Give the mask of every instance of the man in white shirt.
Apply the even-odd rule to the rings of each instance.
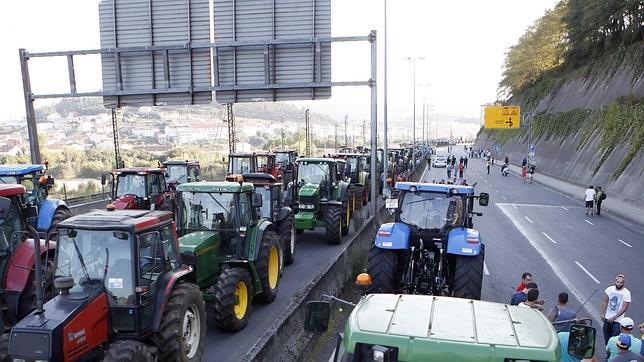
[[[594,211],[594,199],[595,201],[596,192],[592,185],[590,185],[588,189],[585,192],[586,216],[587,215],[593,215]]]
[[[620,332],[620,321],[625,317],[625,313],[631,302],[631,293],[625,286],[625,278],[623,274],[618,274],[615,279],[615,285],[607,288],[604,293],[603,300],[600,312],[600,317],[603,322],[603,332],[606,345],[610,337],[617,336]]]

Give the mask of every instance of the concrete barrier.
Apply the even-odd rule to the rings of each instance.
[[[103,209],[109,203],[109,199],[105,199],[103,200],[99,200],[85,203],[71,206],[69,208],[73,215],[78,215],[89,212],[94,209]]]

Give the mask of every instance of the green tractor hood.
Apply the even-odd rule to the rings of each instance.
[[[398,361],[503,361],[507,359],[550,361],[559,361],[558,337],[551,324],[544,315],[535,309],[467,299],[413,295],[371,294],[364,298],[353,311],[345,327],[344,341],[345,351],[353,353],[356,349],[356,343],[398,348]]]
[[[217,261],[220,253],[221,235],[216,231],[196,231],[179,238],[179,248],[182,255],[191,255],[196,273],[196,284],[201,287],[211,285],[216,282],[215,277],[218,273],[219,265]]]
[[[306,184],[300,188],[299,192],[299,196],[316,196],[320,193],[320,188],[319,184],[314,184],[308,183]]]

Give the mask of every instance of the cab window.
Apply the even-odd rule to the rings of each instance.
[[[240,226],[250,226],[252,219],[252,210],[250,196],[251,198],[251,193],[242,193],[239,198],[240,206]]]

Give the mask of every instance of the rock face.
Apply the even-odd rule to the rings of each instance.
[[[553,134],[529,143],[535,144],[535,158],[538,172],[581,186],[602,186],[610,198],[617,198],[639,207],[644,207],[644,147],[640,148],[628,165],[617,177],[612,176],[632,146],[631,142],[635,142],[636,138],[627,137],[630,142],[617,144],[602,163],[601,145],[602,139],[601,129],[584,129],[583,123],[579,130],[568,135]],[[562,112],[580,109],[597,110],[624,96],[631,96],[640,99],[644,98],[644,75],[635,71],[632,67],[625,65],[610,75],[571,79],[565,82],[542,99],[531,114]],[[508,155],[512,163],[519,164],[529,151],[527,132],[523,130],[512,135],[506,141],[485,130],[480,130],[475,147],[494,150],[494,144],[501,144],[501,150],[496,157],[500,159]],[[591,134],[587,142],[583,142],[584,132]],[[632,132],[626,126],[623,132]],[[638,123],[642,124],[643,120],[631,120]],[[521,127],[528,127],[524,122]],[[597,170],[595,166],[601,163]]]

